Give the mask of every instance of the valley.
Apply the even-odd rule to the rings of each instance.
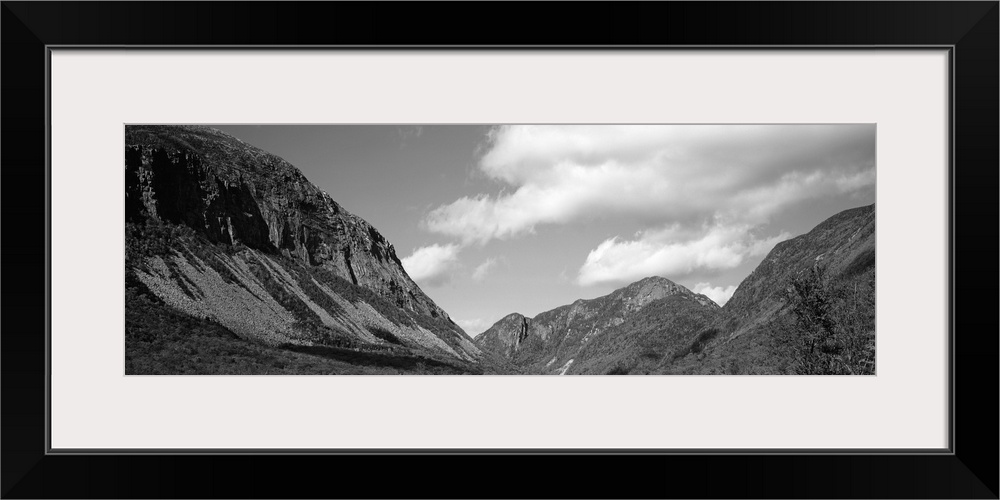
[[[528,317],[512,312],[473,339],[411,279],[391,243],[366,220],[347,211],[288,162],[218,130],[200,126],[127,126],[125,137],[125,374],[412,374],[533,375],[874,374],[875,205],[838,212],[807,233],[778,243],[742,282],[724,306],[663,276],[648,276],[601,297],[580,300]]]

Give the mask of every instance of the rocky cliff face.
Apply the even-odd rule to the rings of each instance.
[[[447,318],[447,314],[432,302],[405,273],[392,245],[370,224],[345,210],[325,193],[312,184],[294,167],[282,159],[214,129],[188,126],[128,126],[126,132],[126,220],[150,218],[191,227],[213,243],[239,244],[268,253],[279,253],[308,265],[321,267],[392,300],[400,307],[430,316]]]
[[[482,334],[477,337],[475,342],[483,350],[498,354],[505,359],[512,358],[523,341],[528,337],[530,320],[519,313],[513,313],[498,321]]]
[[[277,341],[315,342],[326,330],[374,344],[403,344],[430,349],[471,361],[480,354],[469,338],[407,275],[392,245],[369,223],[345,210],[286,161],[212,128],[196,126],[127,126],[125,136],[125,216],[133,246],[142,247],[150,241],[149,227],[169,228],[175,236],[155,256],[146,251],[135,263],[135,277],[153,292],[186,312],[215,317],[245,336]],[[385,341],[387,331],[397,342]]]
[[[703,295],[695,293],[665,278],[651,277],[634,283],[605,296],[590,300],[581,300],[540,314],[530,319],[515,313],[504,318],[476,338],[475,342],[480,348],[531,373],[563,374],[580,372],[578,367],[587,365],[588,356],[601,354],[598,350],[586,349],[591,344],[602,344],[619,333],[620,327],[645,308],[655,304],[669,304],[666,308],[680,315],[688,314],[688,309],[693,309],[710,316],[719,310],[719,306]],[[676,332],[659,331],[652,334],[669,336]]]

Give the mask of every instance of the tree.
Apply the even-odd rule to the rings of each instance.
[[[844,283],[833,283],[826,275],[826,269],[817,264],[802,275],[795,278],[789,284],[787,295],[794,319],[794,328],[789,330],[787,323],[781,338],[788,343],[793,359],[791,367],[794,372],[800,374],[874,374],[875,341],[874,332],[874,287],[869,287],[859,279]]]

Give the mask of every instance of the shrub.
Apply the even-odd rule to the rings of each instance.
[[[400,339],[390,332],[378,327],[369,328],[370,333],[371,333],[376,337],[390,343],[398,345],[403,345],[403,343]]]
[[[718,328],[710,328],[699,333],[699,334],[691,345],[690,352],[695,353],[701,353],[710,341],[717,337],[719,333]]]

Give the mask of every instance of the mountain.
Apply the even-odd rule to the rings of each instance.
[[[200,322],[198,329],[220,333],[209,337],[245,341],[283,360],[291,353],[340,360],[328,371],[320,360],[313,360],[320,372],[332,372],[360,364],[420,369],[445,366],[461,373],[478,361],[481,349],[407,276],[393,247],[379,231],[357,215],[351,214],[284,160],[215,129],[197,126],[126,126],[125,137],[126,308],[153,308],[162,317]],[[151,368],[151,359],[163,353],[142,342],[155,342],[157,328],[169,329],[169,325],[157,326],[126,313],[126,354],[138,371],[169,371],[168,367]],[[347,357],[359,363],[342,363]]]
[[[834,345],[824,347],[844,351],[834,355],[865,365],[853,372],[873,373],[874,367],[875,310],[876,212],[873,204],[840,212],[824,221],[807,233],[777,244],[738,287],[715,323],[701,333],[708,340],[680,357],[659,367],[659,373],[761,373],[793,373],[801,364],[802,353],[792,348],[807,338],[808,323],[822,322]]]
[[[638,359],[655,344],[659,348],[664,344],[683,343],[690,332],[695,332],[709,323],[719,311],[719,306],[703,295],[695,293],[663,277],[651,277],[639,281],[599,298],[577,301],[528,318],[516,313],[506,316],[477,337],[474,342],[487,354],[483,361],[495,371],[500,372],[551,374],[606,373],[617,366]]]
[[[839,212],[805,234],[779,243],[742,282],[724,308],[662,277],[647,278],[598,299],[577,301],[530,318],[515,313],[504,317],[474,340],[485,353],[483,361],[489,371],[504,373],[550,374],[744,374],[827,373],[866,374],[874,372],[875,306],[875,204]]]
[[[875,336],[875,205],[838,212],[807,233],[777,244],[723,307],[663,277],[649,277],[596,299],[577,301],[528,318],[516,313],[503,318],[473,341],[407,276],[393,247],[377,229],[343,208],[285,160],[214,129],[196,126],[127,126],[125,132],[125,373],[335,373],[692,374],[874,374]]]

